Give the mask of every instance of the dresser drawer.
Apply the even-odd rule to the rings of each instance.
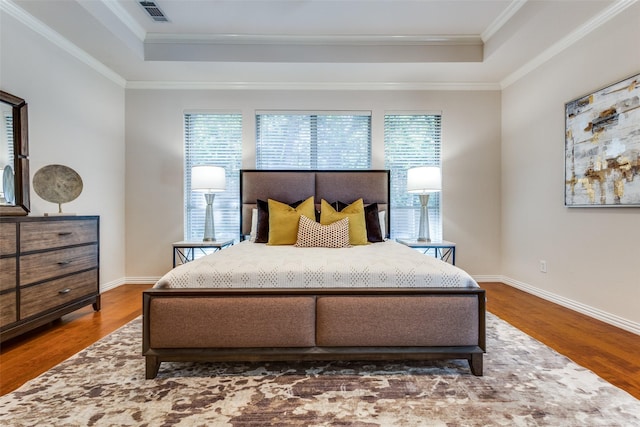
[[[98,270],[92,270],[85,272],[22,289],[20,292],[21,297],[20,304],[20,318],[24,319],[80,298],[87,296],[98,294]]]
[[[16,284],[16,257],[11,257],[9,258],[0,258],[0,291],[8,289],[15,288]]]
[[[17,224],[13,223],[0,223],[0,255],[9,255],[16,254],[16,236]]]
[[[0,217],[0,343],[50,322],[81,307],[93,304],[94,310],[100,311],[99,266],[99,227],[100,217],[95,215],[63,216],[22,216]]]
[[[98,267],[98,255],[97,244],[83,246],[56,250],[22,256],[20,259],[20,286],[22,286],[90,268]]]
[[[37,222],[24,222],[20,224],[20,247],[21,253],[87,243],[98,242],[98,232],[97,221],[91,220],[73,220],[63,221]]]
[[[17,320],[16,311],[16,291],[4,294],[0,294],[0,327],[7,325],[16,321]]]

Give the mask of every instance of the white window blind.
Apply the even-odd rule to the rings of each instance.
[[[4,168],[5,165],[10,165],[13,169],[14,165],[13,162],[14,154],[13,156],[14,147],[13,134],[14,136],[13,127],[13,116],[12,109],[8,111],[3,111],[2,117],[2,121],[0,124],[0,131],[3,135],[0,139],[7,143],[5,147],[0,148],[0,169]],[[3,150],[7,149],[8,147],[8,152],[4,151],[4,153],[7,157],[3,159]]]
[[[265,112],[256,114],[256,169],[369,169],[371,164],[371,113],[338,113],[324,112],[320,113],[298,112]]]
[[[420,207],[419,196],[407,193],[407,170],[413,167],[422,166],[440,166],[441,138],[441,115],[437,114],[385,114],[384,127],[385,167],[391,171],[391,226],[392,238],[417,238],[419,226]],[[432,240],[442,239],[442,226],[440,202],[440,193],[431,193],[429,200],[429,210],[430,232]]]
[[[13,119],[12,110],[7,111],[3,111],[2,117],[0,123],[0,141],[7,144],[3,147],[0,146],[0,171],[3,171],[6,166],[10,166],[12,169],[15,168],[14,157],[13,125]],[[3,187],[3,182],[0,180],[0,205],[8,202],[5,199],[5,190]],[[13,199],[8,201],[9,204],[16,202]]]
[[[194,165],[208,165],[224,167],[226,172],[226,190],[220,193],[216,193],[213,206],[216,240],[238,238],[239,228],[239,172],[241,168],[242,154],[242,114],[209,114],[189,113],[184,115],[185,133],[185,167],[184,171],[185,217],[185,240],[201,241],[204,234],[204,218],[206,206],[204,194],[191,191],[191,170]]]

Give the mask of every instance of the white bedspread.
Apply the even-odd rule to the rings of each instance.
[[[373,287],[479,287],[473,278],[461,269],[393,241],[348,248],[301,248],[293,246],[270,246],[246,241],[179,266],[170,271],[157,282],[155,288],[272,288]]]

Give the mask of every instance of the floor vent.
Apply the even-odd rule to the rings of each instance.
[[[155,2],[151,1],[139,1],[139,3],[153,20],[157,22],[167,22],[169,21],[162,11]]]

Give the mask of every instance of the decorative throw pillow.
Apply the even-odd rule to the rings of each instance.
[[[381,231],[381,235],[384,239],[386,236],[386,211],[379,211],[378,216],[379,214],[379,224]]]
[[[347,217],[328,225],[322,225],[309,218],[304,215],[300,216],[297,240],[294,246],[301,247],[315,247],[340,248],[351,247],[349,240],[349,218]]]
[[[365,222],[363,199],[359,199],[343,209],[339,212],[323,199],[321,202],[321,211],[320,224],[327,225],[344,218],[349,217],[349,225],[350,245],[363,245],[368,244],[367,237],[367,232]]]
[[[379,216],[378,203],[373,203],[364,207],[365,221],[368,242],[374,243],[377,242],[383,242],[385,235],[382,231],[382,223]],[[340,201],[338,201],[331,204],[337,211],[341,211],[349,205]]]
[[[284,203],[279,202],[272,199],[268,199],[269,215],[269,230],[268,245],[292,245],[296,243],[300,216],[304,215],[310,218],[315,216],[314,196],[311,196],[296,207],[294,208]]]
[[[258,211],[255,237],[254,241],[257,243],[267,243],[269,238],[269,211],[268,202],[263,200],[257,199],[257,207]],[[290,204],[288,205],[295,208],[305,201],[304,200],[300,200]]]
[[[253,210],[252,208],[251,224],[250,235],[250,240],[251,242],[255,242],[256,238],[257,228],[258,212],[258,208],[254,208]]]

